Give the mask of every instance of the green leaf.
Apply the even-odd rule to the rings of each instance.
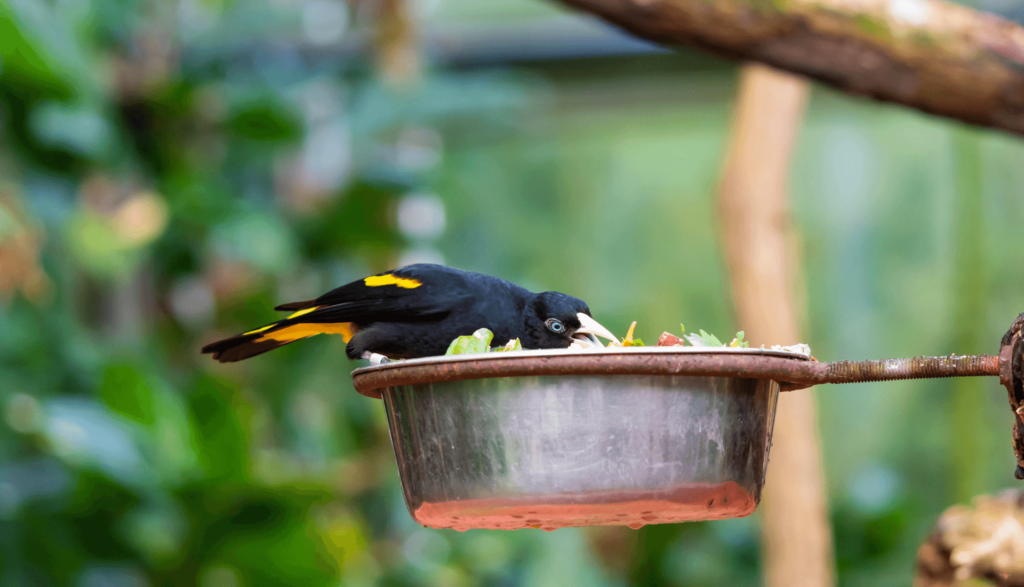
[[[481,328],[475,332],[470,336],[460,336],[453,341],[444,355],[472,354],[477,353],[485,353],[489,351],[491,342],[493,338],[493,334],[489,329]]]
[[[469,341],[470,336],[460,336],[451,342],[445,353],[445,356],[460,354],[464,354],[467,345]]]
[[[253,409],[238,387],[223,380],[204,376],[198,382],[188,398],[189,412],[194,423],[200,460],[209,478],[221,480],[246,481],[250,478],[249,457],[249,443]]]
[[[150,383],[139,370],[128,364],[114,364],[105,369],[100,390],[101,396],[108,407],[119,414],[143,425],[150,426],[155,423],[154,402],[154,391]]]
[[[736,335],[730,346],[734,347],[749,348],[749,343],[744,340],[745,332],[740,330]]]
[[[492,348],[490,352],[500,352],[517,351],[522,350],[521,340],[517,338],[509,341],[506,345]]]
[[[85,50],[56,7],[46,3],[20,1],[12,2],[0,2],[0,60],[3,66],[2,75],[5,88],[27,97],[66,100],[95,85],[95,62],[89,62],[85,57]]]
[[[268,142],[286,142],[298,139],[302,133],[301,123],[295,113],[290,110],[284,103],[272,96],[263,96],[257,99],[251,100],[237,106],[228,122],[229,129],[240,137],[255,141]]]
[[[720,347],[727,346],[714,336],[701,329],[698,334],[685,335],[685,337],[693,346],[704,347]]]

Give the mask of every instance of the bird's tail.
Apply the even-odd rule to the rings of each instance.
[[[214,359],[220,362],[234,362],[246,359],[302,339],[322,334],[341,334],[347,344],[357,329],[353,323],[331,323],[303,321],[301,317],[312,312],[318,308],[310,308],[297,312],[285,319],[252,331],[206,345],[201,352],[205,354],[212,354]]]

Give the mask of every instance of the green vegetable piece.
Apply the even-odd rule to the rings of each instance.
[[[736,347],[749,348],[749,343],[744,340],[745,333],[744,331],[740,331],[736,333],[735,338],[729,346]]]
[[[493,352],[500,352],[517,351],[522,350],[521,340],[517,338],[509,341],[505,346],[495,347],[490,350]]]
[[[463,354],[470,338],[470,336],[460,336],[453,340],[446,351],[445,356],[459,354]]]
[[[727,346],[714,336],[701,329],[699,334],[694,334],[686,335],[685,337],[693,346],[706,347],[722,347]]]
[[[460,336],[451,343],[445,354],[446,355],[485,353],[490,349],[490,344],[493,338],[493,334],[489,329],[481,328],[473,333],[471,336]]]
[[[726,346],[717,337],[712,334],[708,333],[702,329],[700,331],[701,338],[708,342],[708,346]]]

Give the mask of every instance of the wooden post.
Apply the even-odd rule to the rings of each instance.
[[[793,289],[799,273],[790,227],[787,179],[791,149],[801,122],[809,90],[807,82],[757,64],[744,67],[719,197],[724,245],[738,321],[752,345],[801,343],[798,326],[799,309]],[[763,566],[766,587],[826,587],[834,584],[831,529],[828,520],[813,388],[781,395],[761,509],[763,518]]]
[[[377,67],[382,79],[388,84],[398,88],[408,88],[418,82],[421,71],[421,59],[416,32],[415,19],[412,13],[409,0],[379,0],[379,12],[375,36]]]

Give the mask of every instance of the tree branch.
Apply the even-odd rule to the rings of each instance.
[[[1024,28],[1012,22],[940,0],[559,0],[565,4],[597,15],[609,22],[636,35],[664,45],[697,47],[734,59],[758,61],[821,81],[849,93],[863,95],[983,126],[1024,134]]]

